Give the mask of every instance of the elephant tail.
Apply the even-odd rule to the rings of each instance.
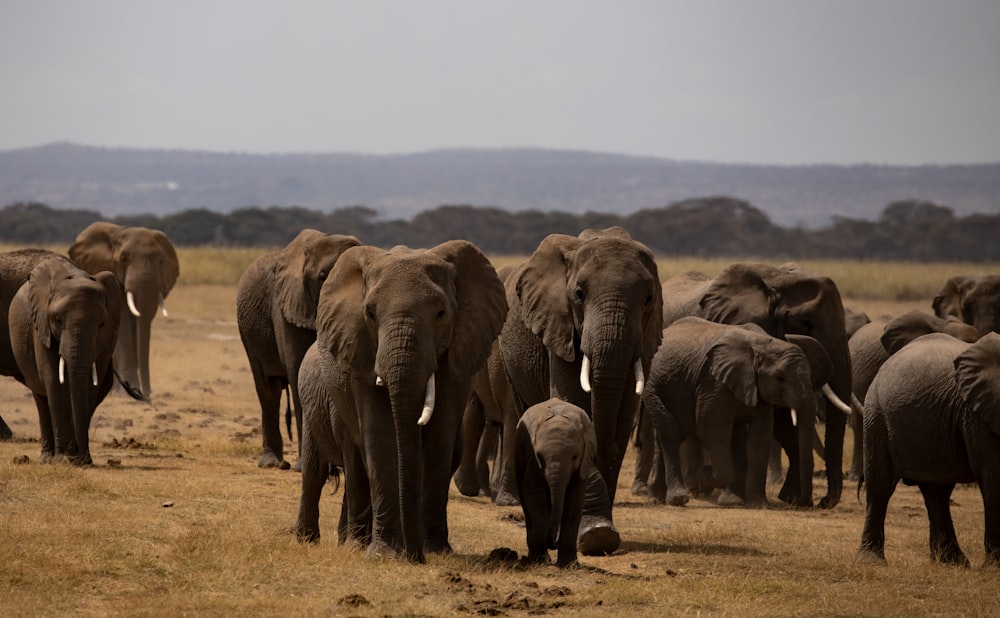
[[[329,478],[333,484],[333,493],[338,493],[340,486],[340,469],[337,465],[330,463],[328,466],[328,474]]]
[[[860,504],[861,501],[860,496],[862,488],[864,484],[864,476],[863,471],[859,472],[857,487],[857,500]]]
[[[291,396],[290,386],[286,384],[285,388],[286,402],[286,411],[285,416],[286,426],[289,442],[290,443],[294,443],[292,431],[292,419],[293,417],[291,403],[292,403]]]

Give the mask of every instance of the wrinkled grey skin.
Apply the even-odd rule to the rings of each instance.
[[[502,285],[489,261],[474,245],[465,241],[451,241],[426,250],[393,249],[389,251],[367,246],[351,247],[341,255],[322,288],[317,313],[316,354],[307,353],[300,369],[299,388],[303,396],[302,491],[295,531],[302,541],[319,539],[318,502],[338,446],[343,459],[350,513],[340,521],[353,529],[341,532],[344,538],[361,530],[368,543],[368,555],[402,556],[411,561],[423,563],[425,552],[449,552],[447,502],[451,477],[458,464],[462,413],[471,394],[472,376],[482,367],[507,312]],[[431,377],[435,384],[433,413],[426,425],[419,425]],[[302,375],[322,376],[306,385]]]
[[[972,325],[981,333],[1000,332],[1000,275],[985,273],[952,277],[945,283],[932,301],[932,306],[936,316],[944,318],[954,316],[966,323]]]
[[[138,315],[134,314],[123,300],[118,341],[115,353],[115,367],[121,379],[148,397],[152,394],[149,365],[151,323],[159,310],[166,314],[165,301],[179,277],[179,261],[175,250],[164,232],[143,227],[126,227],[106,222],[96,222],[84,229],[69,248],[69,258],[81,268],[93,274],[103,271],[113,272],[123,288],[123,299],[131,292]]]
[[[289,468],[289,464],[285,461],[280,426],[280,403],[282,391],[289,387],[301,448],[302,425],[301,406],[298,388],[298,370],[303,357],[316,338],[316,311],[320,290],[340,255],[348,248],[362,244],[353,236],[331,235],[311,229],[303,229],[287,246],[278,251],[261,256],[249,265],[239,279],[236,306],[239,331],[249,362],[261,410],[262,450],[257,463],[261,467]]]
[[[660,283],[653,254],[619,227],[600,231],[586,230],[578,237],[556,234],[546,237],[533,254],[510,274],[505,284],[510,309],[500,337],[500,351],[519,414],[530,406],[555,396],[579,406],[589,413],[598,437],[597,470],[589,479],[578,548],[585,555],[603,555],[613,552],[621,542],[612,520],[612,508],[620,468],[639,403],[634,366],[638,360],[645,376],[660,340],[662,328]],[[590,393],[585,392],[580,380],[584,358],[590,359]]]
[[[805,471],[799,491],[804,506],[812,504],[812,438],[817,406],[816,390],[825,383],[831,367],[820,345],[805,337],[797,337],[797,344],[774,338],[755,325],[725,325],[694,317],[685,317],[663,330],[663,341],[654,359],[647,387],[643,394],[643,414],[649,414],[659,445],[667,460],[665,495],[656,497],[677,507],[686,504],[690,497],[684,481],[697,485],[698,492],[711,493],[713,489],[723,489],[719,504],[729,505],[766,506],[766,473],[773,427],[774,405],[796,409],[801,470]],[[691,470],[698,478],[682,480],[681,469],[692,469],[682,461],[680,444],[691,439],[707,454],[707,466]]]
[[[66,459],[77,465],[90,465],[92,461],[89,449],[89,426],[96,407],[104,398],[114,383],[112,357],[116,343],[122,296],[120,287],[112,272],[102,272],[92,276],[61,256],[53,256],[39,262],[11,301],[8,320],[11,347],[20,373],[17,377],[32,391],[39,417],[41,444],[40,460],[44,462]],[[61,376],[59,371],[61,358],[65,364]]]
[[[10,304],[20,287],[27,281],[31,271],[39,262],[52,257],[59,257],[56,253],[43,249],[29,248],[0,253],[0,320],[4,326],[0,328],[0,375],[13,377],[23,384],[24,379],[18,366],[10,342],[10,333],[7,326]],[[7,424],[0,417],[0,440],[8,440],[13,437],[13,433]]]
[[[528,408],[517,424],[515,439],[515,470],[519,495],[525,519],[528,562],[549,562],[548,549],[557,549],[557,566],[564,567],[577,563],[577,539],[583,508],[586,481],[596,463],[596,437],[592,423],[584,410],[572,404],[553,398]]]
[[[795,264],[776,266],[747,262],[728,265],[714,279],[702,273],[690,272],[670,278],[663,283],[664,324],[668,325],[679,318],[691,315],[726,324],[755,323],[773,337],[784,338],[791,334],[806,335],[816,340],[829,356],[833,368],[828,385],[844,403],[849,403],[851,394],[851,364],[847,341],[844,308],[836,284],[828,277],[813,273]],[[847,416],[828,402],[819,408],[819,416],[825,423],[826,433],[824,443],[827,466],[828,491],[818,502],[821,508],[832,508],[839,502],[843,488],[843,447]],[[797,431],[792,425],[790,414],[786,411],[775,415],[775,435],[788,455],[791,465],[778,497],[787,503],[798,504],[805,502],[799,491],[803,484],[800,479]]]
[[[945,333],[967,343],[975,342],[980,335],[976,328],[952,316],[944,319],[919,310],[915,310],[896,317],[883,316],[860,328],[849,341],[852,363],[852,385],[854,394],[860,402],[864,403],[869,386],[883,363],[894,353],[918,337],[933,333]],[[863,464],[863,418],[854,410],[850,420],[854,438],[854,448],[849,476],[853,481],[859,479]]]
[[[864,433],[864,480],[868,490],[864,528],[857,560],[865,562],[884,562],[884,525],[888,503],[899,480],[918,486],[924,498],[930,525],[930,551],[932,560],[966,566],[970,563],[958,545],[951,516],[949,500],[956,483],[978,482],[985,506],[985,563],[1000,566],[1000,335],[991,332],[970,345],[945,334],[930,334],[914,340],[885,361],[869,388],[865,406]]]

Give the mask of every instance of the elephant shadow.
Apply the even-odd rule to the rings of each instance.
[[[748,547],[720,544],[701,544],[667,543],[643,541],[622,541],[621,552],[674,553],[704,555],[738,556],[771,557],[775,554]]]

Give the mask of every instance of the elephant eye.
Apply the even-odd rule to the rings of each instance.
[[[577,302],[581,303],[585,301],[586,297],[585,292],[582,287],[578,286],[575,291],[574,296]]]
[[[325,271],[320,271],[318,277],[319,281],[321,282],[325,281],[328,275],[328,273],[324,270]]]
[[[653,294],[649,293],[646,297],[644,302],[647,307],[653,303]]]
[[[370,321],[374,322],[375,320],[375,316],[373,310],[370,308],[366,308],[365,312],[366,318]]]
[[[440,309],[437,313],[437,319],[441,319],[444,318],[445,314],[445,310],[444,309]]]

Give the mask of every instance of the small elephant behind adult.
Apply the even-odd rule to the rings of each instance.
[[[988,273],[979,273],[971,275],[958,275],[947,280],[931,302],[936,316],[944,318],[953,316],[966,323],[975,326],[979,333],[1000,332],[1000,275]]]
[[[115,353],[115,367],[122,380],[127,384],[126,389],[136,388],[148,398],[152,392],[149,366],[151,325],[158,308],[167,317],[165,300],[177,281],[180,272],[177,252],[164,232],[143,227],[128,227],[106,222],[96,222],[81,231],[69,249],[69,257],[79,267],[92,274],[108,270],[115,275],[125,294],[120,321],[121,326]]]
[[[700,491],[724,490],[719,503],[761,506],[768,504],[765,489],[775,406],[784,406],[796,411],[803,485],[798,489],[804,505],[812,504],[812,439],[818,401],[816,391],[825,383],[831,371],[830,360],[817,342],[805,336],[791,336],[795,343],[770,336],[756,325],[724,325],[693,316],[677,320],[663,331],[663,342],[654,357],[649,378],[642,400],[644,413],[648,413],[667,464],[665,502],[679,506],[686,504],[690,496],[680,470],[693,468],[682,461],[681,442],[692,439],[706,453],[710,466],[694,469]]]
[[[280,394],[287,388],[290,392],[289,407],[293,409],[301,448],[302,416],[298,382],[298,370],[306,351],[316,339],[316,316],[320,289],[340,256],[346,249],[362,244],[355,236],[325,234],[313,229],[303,229],[286,247],[258,258],[248,266],[240,278],[237,289],[237,324],[249,362],[261,411],[262,452],[258,459],[258,466],[287,469],[291,466],[285,461],[280,426]]]
[[[941,318],[920,310],[914,310],[896,317],[882,316],[858,329],[848,342],[851,353],[853,395],[863,405],[870,385],[881,366],[893,354],[918,337],[933,333],[945,333],[967,343],[975,342],[981,336],[977,329],[953,316]],[[852,406],[851,425],[854,436],[854,448],[848,477],[857,480],[860,476],[863,464],[863,420],[857,406]]]
[[[61,256],[53,256],[38,262],[11,302],[8,318],[11,348],[20,372],[19,379],[31,390],[38,411],[41,441],[41,462],[69,459],[74,464],[87,465],[92,463],[89,447],[89,428],[94,411],[114,384],[113,357],[123,302],[120,286],[113,273],[104,271],[92,276]]]
[[[577,538],[582,515],[587,478],[596,464],[596,436],[592,422],[581,407],[553,398],[528,408],[518,422],[515,437],[515,465],[518,491],[525,519],[529,562],[549,562],[548,549],[557,549],[557,566],[564,567],[577,562]]]
[[[868,391],[864,424],[864,483],[868,486],[864,528],[857,560],[867,562],[884,562],[885,524],[888,503],[899,481],[918,486],[923,496],[930,525],[930,554],[935,561],[968,566],[969,562],[958,543],[950,511],[950,497],[956,483],[978,483],[984,503],[986,564],[1000,565],[1000,334],[989,333],[970,345],[943,333],[921,336],[890,357],[881,367]]]

